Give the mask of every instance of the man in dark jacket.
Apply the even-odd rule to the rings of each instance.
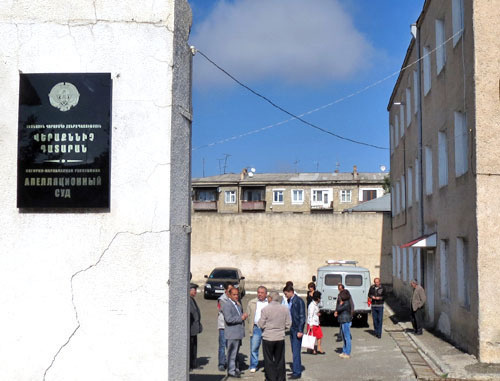
[[[289,379],[297,379],[301,378],[302,369],[301,360],[301,345],[305,322],[306,322],[305,305],[304,301],[298,296],[294,292],[293,286],[289,285],[282,289],[288,302],[288,306],[292,322],[290,330],[290,338],[293,357],[292,370],[292,374]]]
[[[371,286],[369,290],[368,296],[371,300],[371,304],[372,314],[374,329],[376,337],[380,339],[382,334],[383,314],[384,310],[385,290],[381,283],[380,278],[374,278],[374,285]]]
[[[190,369],[196,369],[197,347],[197,335],[202,332],[201,316],[199,308],[195,300],[195,298],[197,291],[198,285],[191,283],[190,286]]]

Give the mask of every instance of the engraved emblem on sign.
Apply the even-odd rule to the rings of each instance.
[[[78,104],[79,99],[80,95],[76,87],[72,84],[68,82],[60,82],[53,87],[48,95],[51,105],[56,108],[63,112],[67,111]]]

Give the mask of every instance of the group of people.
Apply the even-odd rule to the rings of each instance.
[[[264,369],[267,380],[286,380],[285,355],[285,333],[289,332],[292,355],[292,365],[289,379],[300,379],[302,374],[301,352],[303,335],[307,334],[316,338],[316,345],[307,352],[314,354],[325,354],[321,345],[323,334],[320,324],[320,310],[321,292],[317,291],[314,283],[308,284],[307,304],[294,292],[293,283],[288,281],[283,289],[283,299],[277,291],[268,291],[264,285],[257,288],[257,297],[249,301],[245,313],[239,298],[239,290],[229,282],[224,285],[224,293],[219,297],[217,305],[218,313],[219,346],[218,357],[218,370],[227,372],[228,377],[240,378],[239,350],[246,330],[250,338],[250,373],[256,372],[258,365],[258,357],[261,344],[264,357]],[[339,291],[335,313],[340,326],[338,340],[343,342],[342,352],[338,356],[343,359],[349,359],[351,355],[352,339],[350,330],[354,313],[354,303],[350,294],[343,284],[338,284]],[[375,336],[381,339],[384,303],[386,292],[379,278],[375,278],[368,295],[371,306]],[[199,309],[194,298],[197,286],[191,283],[191,317],[190,368],[196,368],[196,350],[197,342],[196,335],[202,331]],[[416,335],[422,333],[423,309],[425,302],[425,291],[415,280],[410,283],[414,289],[411,303],[412,321]]]

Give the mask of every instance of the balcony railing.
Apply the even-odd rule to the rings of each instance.
[[[193,201],[193,207],[194,211],[217,211],[217,201]]]
[[[265,211],[266,207],[266,201],[241,201],[241,210],[244,211]]]
[[[311,210],[333,210],[333,201],[327,204],[320,203],[316,204],[311,204]]]

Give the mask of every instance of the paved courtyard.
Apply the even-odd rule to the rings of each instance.
[[[348,360],[344,360],[338,357],[338,351],[342,344],[335,342],[338,326],[331,326],[323,327],[324,336],[323,343],[323,350],[327,353],[323,355],[316,355],[302,354],[303,369],[302,380],[415,380],[414,371],[398,345],[385,331],[381,340],[372,335],[371,316],[369,320],[370,326],[363,326],[355,325],[352,329],[353,342],[352,357]],[[201,292],[197,297],[197,301],[201,310],[204,332],[198,336],[198,362],[199,368],[193,371],[190,377],[190,381],[218,381],[226,378],[225,372],[218,371],[217,366],[218,341],[216,300],[204,300]],[[259,365],[258,371],[253,374],[248,371],[249,359],[249,337],[244,337],[241,352],[246,365],[242,367],[242,379],[260,381],[265,379],[263,371],[263,360]],[[292,357],[289,338],[287,335],[286,342],[287,351],[285,357],[288,371]],[[247,295],[243,300],[244,309],[249,300],[255,297],[255,295]],[[262,349],[258,358],[262,361]],[[391,324],[390,320],[386,318],[386,324]]]

